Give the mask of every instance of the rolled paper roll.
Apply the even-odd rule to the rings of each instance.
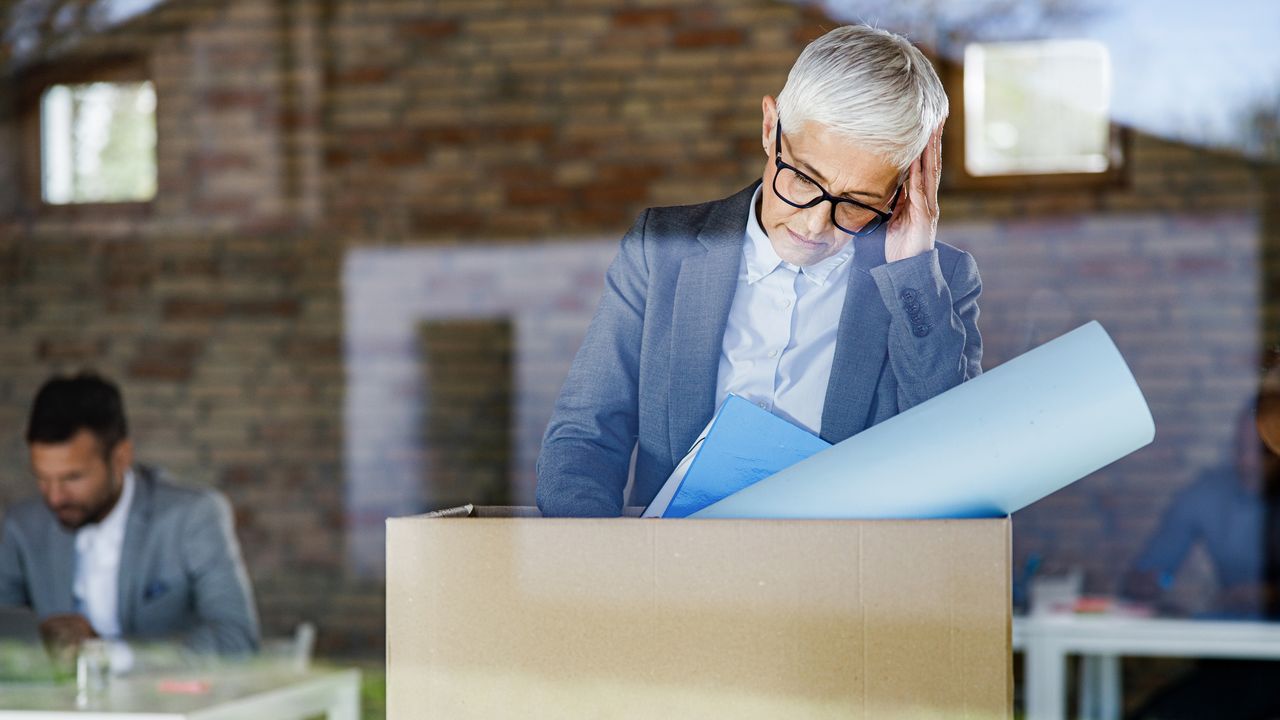
[[[840,519],[993,517],[1009,514],[1151,443],[1155,424],[1141,391],[1119,351],[1096,320],[1051,341],[695,513],[695,518],[787,518]]]

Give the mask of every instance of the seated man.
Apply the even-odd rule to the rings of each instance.
[[[810,44],[796,61],[779,96],[762,98],[763,178],[727,199],[693,205],[645,210],[622,240],[618,256],[607,272],[604,295],[557,402],[538,460],[537,502],[544,515],[615,516],[621,514],[633,451],[636,477],[628,505],[648,505],[729,392],[736,394],[834,444],[980,374],[982,343],[976,324],[981,283],[973,257],[936,240],[942,125],[949,107],[943,86],[927,59],[903,37],[863,26],[838,27]]]
[[[1280,519],[1276,493],[1280,490],[1280,458],[1262,442],[1259,430],[1277,422],[1274,415],[1280,406],[1265,395],[1241,411],[1235,430],[1234,463],[1203,471],[1196,480],[1176,494],[1160,519],[1159,526],[1123,580],[1123,592],[1131,598],[1161,604],[1177,573],[1196,543],[1202,546],[1211,560],[1219,591],[1207,614],[1210,618],[1276,619],[1276,581],[1280,574]],[[1164,720],[1202,718],[1258,720],[1280,716],[1280,696],[1271,689],[1280,672],[1280,663],[1263,660],[1201,659],[1190,672],[1155,693],[1129,717],[1139,720]]]
[[[129,663],[128,641],[179,641],[192,651],[231,654],[255,652],[260,636],[251,590],[234,531],[229,502],[218,492],[175,486],[155,470],[135,464],[121,397],[116,385],[89,373],[70,378],[56,377],[45,383],[35,398],[27,431],[31,464],[41,496],[18,504],[7,510],[0,542],[0,606],[30,606],[42,620],[41,631],[52,650],[64,651],[93,636],[113,641],[113,662]]]
[[[1280,459],[1261,440],[1259,430],[1265,418],[1255,410],[1257,403],[1251,403],[1239,414],[1235,428],[1233,463],[1203,470],[1195,480],[1177,493],[1163,513],[1158,526],[1123,581],[1123,591],[1130,598],[1148,602],[1163,602],[1177,572],[1198,542],[1211,560],[1219,592],[1207,613],[1216,617],[1256,619],[1275,615],[1275,592],[1270,581],[1276,576],[1275,537],[1276,530],[1275,499],[1280,487]]]

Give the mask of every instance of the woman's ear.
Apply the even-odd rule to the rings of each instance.
[[[771,149],[774,145],[774,139],[773,135],[776,130],[778,120],[776,102],[772,96],[766,95],[762,97],[762,146],[766,154],[770,153]]]

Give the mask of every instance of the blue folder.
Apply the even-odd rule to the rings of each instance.
[[[739,396],[730,395],[721,406],[694,458],[662,517],[685,517],[819,452],[830,447],[828,443],[786,420],[778,417]]]

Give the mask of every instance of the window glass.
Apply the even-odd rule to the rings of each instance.
[[[986,176],[992,175],[1102,172],[1108,169],[1110,72],[1107,49],[1100,43],[1091,41],[1057,40],[1025,42],[977,43],[967,46],[964,54],[966,167],[971,175]]]
[[[45,91],[41,99],[42,198],[51,204],[133,202],[150,200],[156,194],[156,99],[152,82],[98,84],[54,85]]]

